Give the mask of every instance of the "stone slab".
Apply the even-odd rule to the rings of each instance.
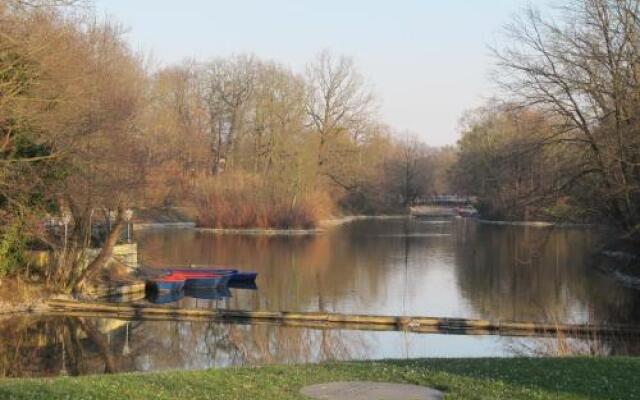
[[[441,400],[445,398],[442,392],[426,387],[414,385],[370,382],[332,382],[328,383],[315,385],[305,387],[301,390],[301,394],[310,398],[320,400]]]

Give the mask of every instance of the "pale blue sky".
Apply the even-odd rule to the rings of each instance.
[[[488,77],[492,62],[486,45],[499,41],[501,29],[511,15],[531,2],[544,4],[544,0],[403,0],[390,1],[341,0],[95,0],[97,11],[115,18],[130,29],[128,38],[134,47],[152,53],[156,61],[167,64],[193,57],[199,60],[238,53],[250,53],[280,62],[298,71],[322,49],[352,56],[363,74],[372,84],[380,100],[379,114],[381,119],[398,129],[412,131],[430,145],[452,144],[458,139],[458,120],[465,110],[478,105],[496,92]]]

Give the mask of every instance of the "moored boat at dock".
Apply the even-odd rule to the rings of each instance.
[[[203,268],[193,267],[195,268],[190,268],[166,269],[166,272],[170,274],[174,273],[179,274],[186,274],[203,273],[225,275],[230,275],[229,283],[244,282],[251,282],[256,280],[258,273],[254,272],[246,272],[240,271],[236,269],[214,268]]]
[[[158,292],[179,292],[183,290],[187,281],[182,276],[168,275],[160,278],[151,279],[147,281],[147,289]]]

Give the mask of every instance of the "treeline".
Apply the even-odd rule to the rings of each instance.
[[[123,28],[111,21],[100,21],[85,4],[67,0],[0,0],[0,275],[13,272],[25,265],[24,249],[38,245],[53,252],[53,260],[44,278],[55,287],[76,288],[102,266],[128,217],[125,209],[176,205],[195,207],[201,225],[217,227],[312,227],[320,219],[338,212],[375,213],[402,211],[418,197],[443,188],[445,180],[429,166],[448,161],[452,152],[431,150],[408,135],[398,135],[376,118],[374,96],[350,59],[321,51],[301,74],[279,64],[244,55],[199,62],[192,61],[159,69],[150,67],[144,56],[131,50],[123,38]],[[107,244],[96,261],[84,268],[85,249]]]
[[[588,221],[606,222],[622,229],[628,237],[637,237],[640,226],[640,40],[640,2],[636,0],[580,0],[561,7],[548,15],[533,9],[517,17],[507,28],[508,46],[494,50],[498,61],[497,80],[505,91],[505,101],[493,103],[476,111],[467,118],[459,148],[459,159],[450,174],[456,190],[479,196],[481,209],[489,218],[543,218],[573,222]]]
[[[142,115],[145,137],[147,181],[144,187],[144,204],[180,204],[188,201],[198,209],[200,223],[206,226],[243,228],[268,227],[285,228],[314,226],[318,220],[339,212],[375,214],[403,212],[417,198],[444,188],[443,179],[437,180],[431,166],[447,161],[441,151],[428,148],[409,134],[398,134],[375,117],[375,98],[350,59],[323,51],[306,66],[304,73],[296,73],[277,63],[246,55],[218,58],[205,62],[188,62],[162,69],[148,78],[149,102]]]

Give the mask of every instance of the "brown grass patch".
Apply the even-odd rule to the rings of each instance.
[[[6,312],[23,311],[41,302],[51,295],[51,291],[47,289],[45,284],[28,282],[19,277],[5,277],[0,280],[0,312]]]

